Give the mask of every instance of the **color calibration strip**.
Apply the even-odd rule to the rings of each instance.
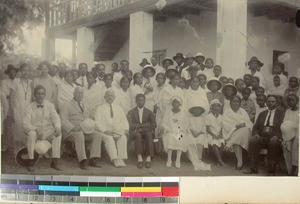
[[[51,176],[43,175],[39,176],[29,175],[15,175],[3,174],[1,177],[0,191],[1,195],[0,199],[2,200],[27,201],[65,203],[151,203],[179,203],[179,177],[110,177],[66,176]]]

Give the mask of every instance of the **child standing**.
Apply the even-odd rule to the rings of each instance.
[[[222,109],[222,105],[218,99],[215,99],[211,101],[210,106],[210,113],[206,116],[205,123],[206,127],[206,131],[208,135],[208,139],[212,142],[209,143],[212,145],[214,152],[215,155],[218,160],[218,163],[222,166],[226,166],[222,159],[222,153],[224,145],[224,140],[222,134],[222,125],[221,127],[222,121],[221,111]]]

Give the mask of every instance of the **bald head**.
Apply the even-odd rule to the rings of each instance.
[[[108,104],[112,104],[115,99],[115,94],[113,90],[111,89],[109,89],[106,91],[105,92],[104,98]]]
[[[76,87],[75,88],[73,94],[74,97],[72,98],[77,102],[81,102],[83,98],[84,92],[84,91],[83,87],[78,86]]]

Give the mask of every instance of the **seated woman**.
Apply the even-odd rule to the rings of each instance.
[[[288,175],[295,176],[299,175],[298,174],[297,170],[298,166],[299,136],[298,131],[299,133],[299,110],[298,103],[299,99],[297,95],[293,94],[291,94],[287,96],[286,100],[289,107],[289,108],[285,113],[285,117],[283,123],[281,124],[281,128],[283,140],[282,147],[288,173]]]
[[[183,104],[183,101],[181,97],[175,96],[170,100],[172,106],[171,110],[166,113],[166,115],[163,120],[163,130],[164,128],[163,142],[165,150],[166,151],[168,156],[166,164],[167,167],[171,167],[172,163],[172,158],[171,160],[173,150],[177,151],[177,155],[175,165],[176,169],[181,167],[180,161],[182,152],[186,152],[187,150],[187,144],[188,124],[186,118],[185,112],[181,110],[180,106],[184,105]]]
[[[243,165],[242,156],[242,149],[248,150],[249,142],[249,138],[251,134],[251,130],[253,125],[246,111],[242,108],[240,108],[241,104],[241,99],[237,96],[233,96],[230,101],[230,108],[226,109],[222,117],[222,123],[223,133],[226,144],[225,148],[229,148],[233,147],[237,161],[236,169],[241,171]]]

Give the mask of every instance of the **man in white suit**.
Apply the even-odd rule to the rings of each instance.
[[[52,143],[52,157],[51,168],[61,171],[61,169],[58,162],[60,157],[61,137],[61,122],[53,104],[46,100],[44,100],[46,94],[46,90],[43,86],[39,85],[34,88],[34,95],[35,101],[30,104],[25,113],[23,121],[23,126],[27,135],[27,147],[28,149],[29,163],[26,170],[30,171],[34,171],[34,166],[33,161],[34,157],[35,145],[37,140],[47,140]]]
[[[115,97],[116,97],[114,92],[112,89],[108,89],[105,93],[104,98],[106,102],[102,106],[98,107],[95,115],[96,129],[102,133],[102,137],[105,142],[106,149],[108,153],[110,158],[113,162],[115,167],[125,167],[124,159],[127,159],[127,139],[126,135],[128,135],[129,125],[125,114],[122,108],[114,103]],[[105,141],[110,141],[106,143]]]
[[[80,125],[84,120],[90,119],[89,108],[85,106],[85,105],[82,101],[84,93],[84,89],[78,86],[75,89],[73,94],[74,96],[70,102],[65,104],[61,110],[60,114],[62,123],[62,131],[63,139],[69,141],[74,142],[77,156],[79,161],[79,167],[84,170],[88,170],[90,168],[87,166],[100,167],[99,161],[101,154],[101,137],[102,139],[100,132],[94,131],[90,134],[84,132]],[[86,153],[85,146],[85,141],[91,142],[90,158],[88,163]]]

